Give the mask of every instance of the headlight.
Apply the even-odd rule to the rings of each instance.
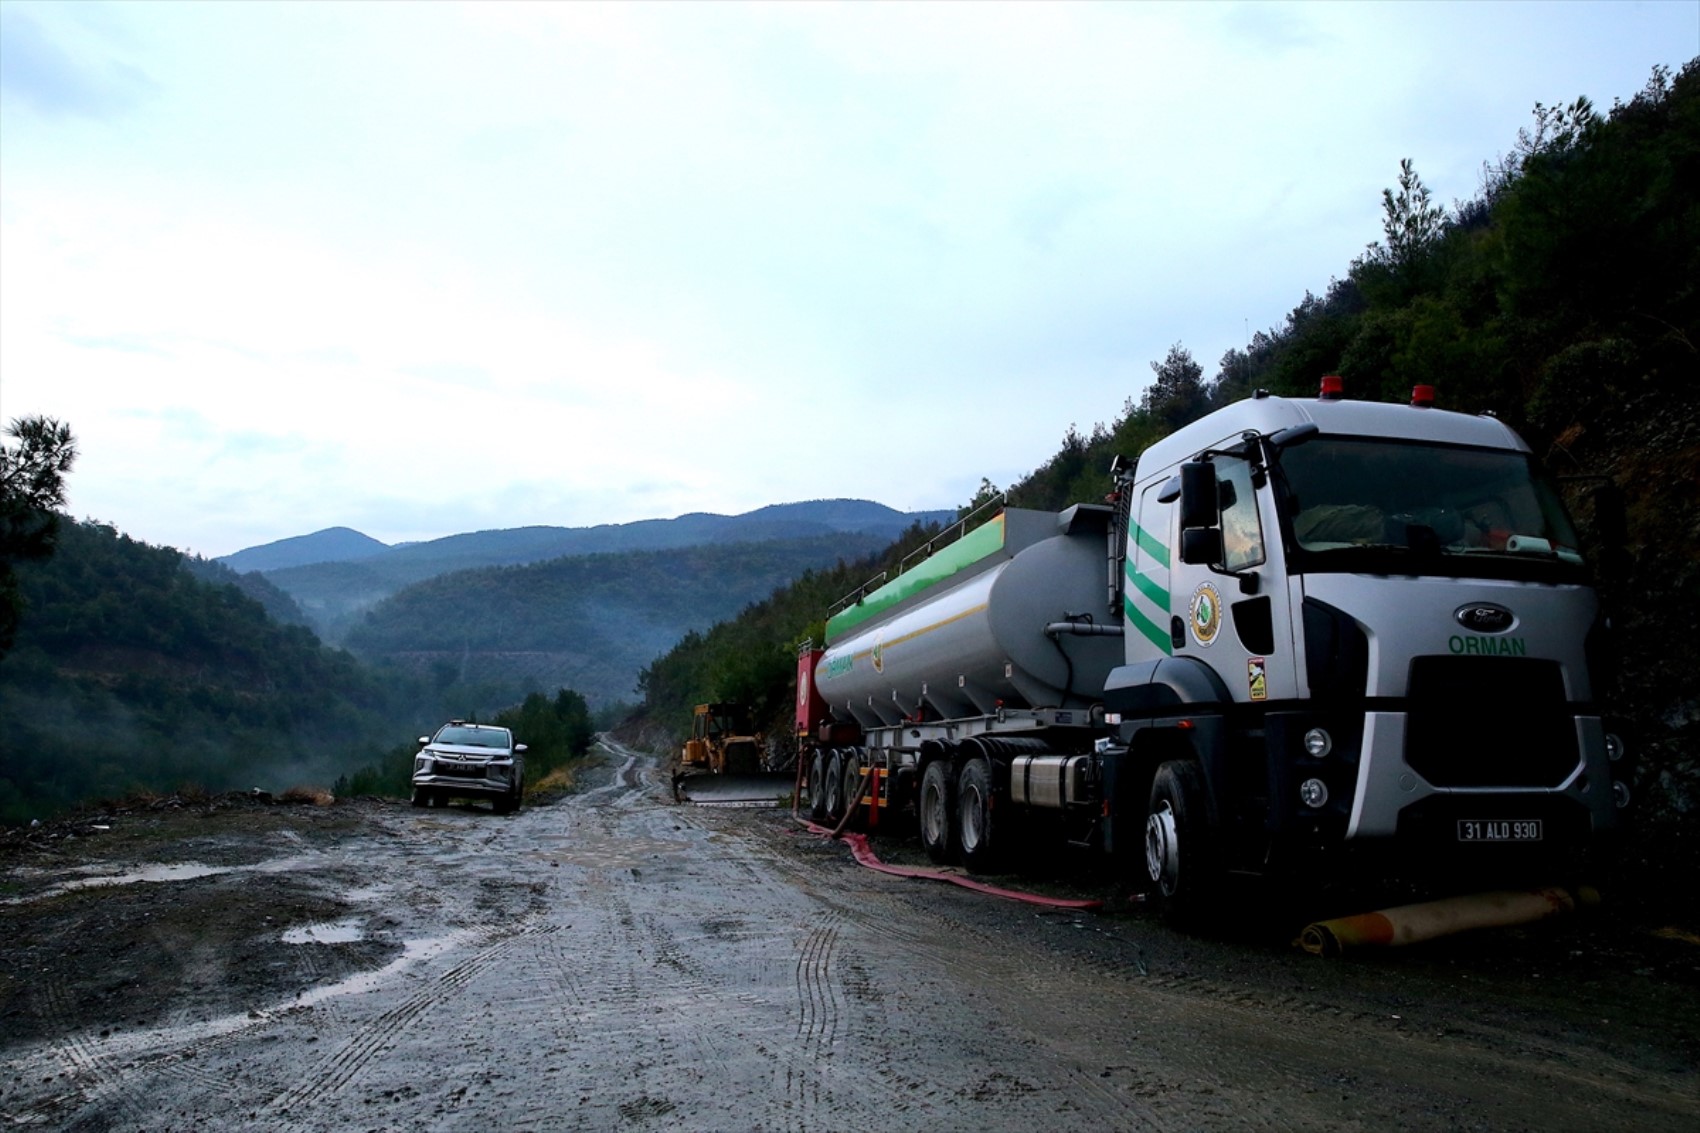
[[[1323,807],[1328,800],[1329,794],[1327,786],[1321,779],[1311,778],[1304,781],[1299,788],[1300,799],[1305,805],[1314,809]]]
[[[1328,755],[1332,749],[1332,739],[1328,732],[1321,728],[1312,728],[1306,732],[1303,738],[1303,743],[1307,754],[1313,758],[1322,758]]]
[[[1631,793],[1628,784],[1621,780],[1614,780],[1612,785],[1613,799],[1615,806],[1619,809],[1627,808],[1631,800]]]
[[[1614,733],[1607,732],[1605,736],[1605,746],[1608,759],[1613,762],[1621,761],[1626,753],[1626,746],[1621,737]]]

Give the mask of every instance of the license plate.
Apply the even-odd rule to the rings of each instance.
[[[1538,819],[1512,820],[1457,820],[1457,837],[1460,842],[1537,842],[1543,840],[1543,822]]]

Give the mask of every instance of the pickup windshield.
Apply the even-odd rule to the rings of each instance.
[[[488,727],[471,727],[450,725],[442,728],[436,735],[433,742],[437,744],[505,750],[511,746],[510,733],[506,728]]]
[[[1525,453],[1372,439],[1320,437],[1280,452],[1278,471],[1284,523],[1297,570],[1444,574],[1466,576],[1551,578],[1577,575],[1583,561],[1572,525],[1555,490]]]

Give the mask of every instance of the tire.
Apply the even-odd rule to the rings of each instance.
[[[860,754],[853,749],[843,752],[841,789],[844,810],[854,809],[861,794],[863,778],[861,771],[863,760]]]
[[[1205,783],[1201,766],[1192,760],[1173,760],[1159,765],[1153,780],[1145,830],[1146,866],[1153,896],[1159,901],[1164,917],[1177,925],[1196,925],[1207,919],[1220,886],[1221,872],[1209,826]]]
[[[936,863],[947,862],[952,856],[957,837],[956,791],[952,768],[946,759],[934,759],[925,769],[917,802],[917,818],[922,844],[930,859]]]
[[[429,799],[429,793],[423,788],[413,786],[410,801],[412,806],[418,808],[422,808],[428,805]]]
[[[813,822],[822,823],[827,820],[826,784],[827,780],[827,757],[823,750],[818,748],[813,751],[808,773],[809,815]]]
[[[828,758],[824,782],[826,820],[835,822],[844,815],[845,803],[843,796],[843,760],[841,752],[835,751]]]
[[[994,865],[1001,847],[997,837],[994,819],[994,793],[991,765],[985,757],[977,757],[964,764],[957,783],[958,843],[963,864],[973,871],[988,870]]]

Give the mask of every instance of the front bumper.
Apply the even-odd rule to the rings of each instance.
[[[419,755],[416,759],[411,781],[414,788],[463,795],[504,795],[512,791],[518,775],[516,764],[511,759],[478,763]]]
[[[416,774],[411,781],[414,788],[427,788],[438,791],[469,795],[502,795],[510,792],[512,785],[509,780],[495,781],[489,779],[430,774]]]

